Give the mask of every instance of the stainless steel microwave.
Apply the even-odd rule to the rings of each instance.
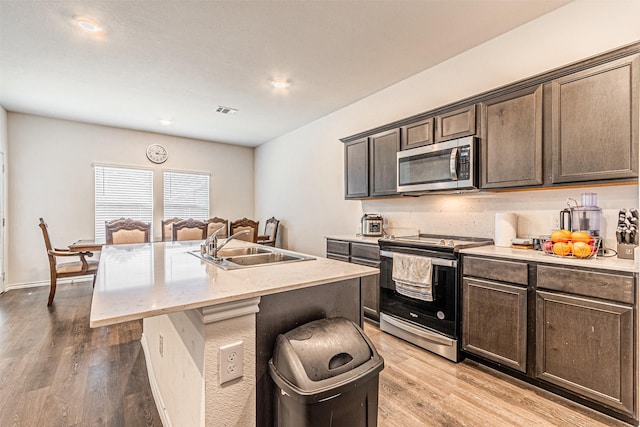
[[[397,152],[397,189],[399,193],[436,191],[437,190],[472,190],[477,188],[477,178],[476,163],[477,143],[476,138],[471,136]]]

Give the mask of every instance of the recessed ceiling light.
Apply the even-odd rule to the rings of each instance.
[[[159,121],[161,125],[166,126],[168,126],[172,124],[172,119],[166,118],[161,118]]]
[[[96,22],[88,18],[80,17],[74,17],[74,18],[76,22],[83,30],[91,32],[98,32],[102,30],[102,27]]]
[[[271,82],[272,86],[273,86],[276,88],[281,89],[289,87],[290,84],[289,84],[288,80],[284,79],[273,79]]]

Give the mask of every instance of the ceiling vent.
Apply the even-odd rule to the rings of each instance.
[[[238,111],[239,110],[234,108],[222,106],[218,106],[216,110],[216,112],[224,114],[236,114]]]

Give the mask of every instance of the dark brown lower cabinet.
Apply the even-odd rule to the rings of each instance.
[[[537,337],[536,366],[536,377],[628,414],[634,414],[634,390],[633,306],[571,295],[536,291],[536,333]]]
[[[380,267],[379,245],[371,243],[350,242],[345,240],[327,239],[327,243],[326,258],[363,265],[376,268]],[[379,273],[378,275],[361,277],[361,298],[363,312],[364,316],[375,321],[379,321]]]
[[[503,365],[526,373],[527,347],[527,288],[473,278],[465,277],[463,281],[463,331],[462,344],[465,351],[473,353]]]

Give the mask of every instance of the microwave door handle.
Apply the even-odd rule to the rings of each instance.
[[[457,168],[458,162],[458,148],[456,147],[451,150],[450,161],[450,170],[451,178],[454,182],[458,180]]]

